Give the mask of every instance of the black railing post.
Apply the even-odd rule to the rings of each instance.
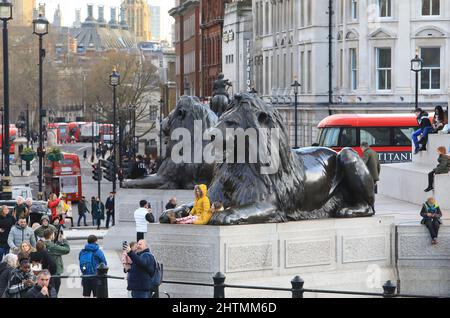
[[[107,275],[109,270],[108,266],[103,263],[101,263],[97,268],[97,298],[108,298],[108,280]]]
[[[224,284],[226,277],[222,272],[218,272],[213,278],[214,284],[214,298],[225,298],[225,284]]]
[[[383,286],[383,297],[386,298],[390,298],[394,297],[396,289],[396,285],[394,285],[389,279]]]
[[[296,276],[291,280],[292,290],[292,298],[303,298],[304,290],[303,292],[304,281],[300,276]]]

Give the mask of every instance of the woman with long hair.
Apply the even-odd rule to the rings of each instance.
[[[445,147],[442,146],[437,148],[438,154],[439,152],[438,162],[439,162],[436,168],[431,171],[428,175],[428,187],[423,191],[428,192],[434,189],[434,176],[437,174],[445,174],[449,172],[450,170],[450,158],[447,154],[447,151]]]

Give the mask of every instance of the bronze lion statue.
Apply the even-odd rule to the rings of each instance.
[[[265,132],[258,139],[258,145],[247,144],[245,149],[253,148],[266,149],[272,161],[277,161],[277,169],[272,173],[261,173],[261,169],[275,162],[258,160],[252,164],[248,160],[248,154],[244,154],[245,162],[238,163],[229,154],[230,149],[224,147],[224,161],[215,164],[213,178],[209,186],[208,195],[211,202],[220,201],[227,209],[213,215],[210,224],[218,225],[268,223],[339,217],[364,217],[374,215],[374,182],[362,159],[350,148],[344,149],[339,153],[327,148],[307,148],[292,150],[288,141],[288,136],[282,118],[276,109],[266,104],[255,95],[249,94],[237,95],[214,128],[226,135],[227,129],[243,128],[243,130],[252,129]],[[272,131],[277,131],[280,138],[273,138]],[[275,148],[271,142],[276,139],[278,143]],[[236,158],[237,148],[234,154]]]
[[[171,138],[176,129],[183,128],[190,132],[191,144],[194,144],[195,133],[194,132],[194,122],[201,124],[201,133],[216,124],[218,120],[217,116],[207,107],[200,103],[199,98],[188,96],[182,96],[178,101],[176,107],[163,122],[162,127],[163,132],[168,141],[166,151],[166,155],[161,164],[156,174],[135,180],[125,180],[123,186],[125,188],[158,189],[193,189],[196,184],[207,183],[211,182],[214,165],[201,162],[193,162],[195,147],[192,147],[189,155],[190,159],[185,162],[179,163],[174,162],[171,155],[172,149],[178,142]]]

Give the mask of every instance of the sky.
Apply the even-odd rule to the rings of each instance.
[[[69,0],[37,0],[36,4],[42,3],[46,5],[46,15],[50,22],[52,22],[54,12],[58,4],[60,4],[63,16],[63,25],[67,26],[71,26],[75,19],[75,8],[81,8],[81,17],[83,22],[87,15],[87,4],[94,4],[94,17],[97,18],[98,12],[96,6],[101,4],[105,6],[105,19],[110,20],[110,7],[113,6],[119,7],[122,0],[75,0],[77,1]],[[175,0],[146,0],[150,5],[161,6],[161,37],[168,39],[170,34],[171,26],[174,20],[168,13],[169,10],[175,6]]]

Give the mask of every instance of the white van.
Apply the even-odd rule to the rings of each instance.
[[[12,189],[12,198],[14,199],[18,197],[18,196],[22,196],[24,199],[29,198],[33,198],[31,187],[27,186],[13,186]]]

